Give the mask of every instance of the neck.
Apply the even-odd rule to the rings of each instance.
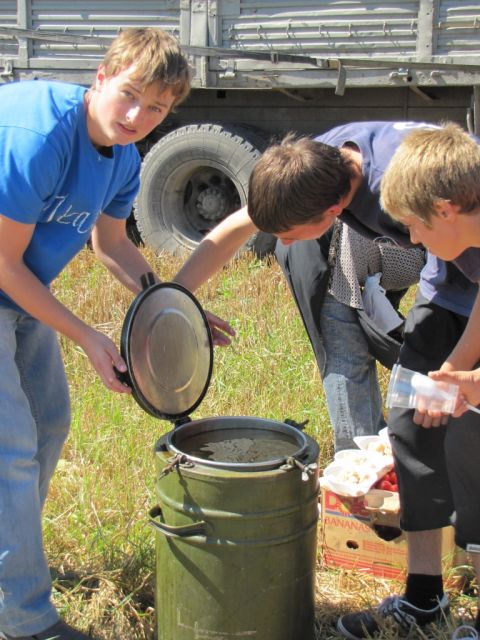
[[[84,100],[86,119],[86,123],[88,135],[93,146],[99,151],[105,148],[100,139],[100,136],[97,125],[95,123],[96,116],[95,115],[96,111],[95,100],[95,93],[94,89],[90,89],[85,93]]]
[[[457,225],[460,230],[461,235],[466,248],[471,247],[480,248],[480,210],[479,212],[467,214],[463,213],[458,214],[457,219]]]
[[[340,149],[342,155],[349,163],[352,175],[351,176],[350,183],[351,187],[349,192],[345,197],[345,201],[342,203],[344,208],[348,207],[358,190],[363,180],[362,168],[363,160],[360,150],[355,146],[345,146]]]

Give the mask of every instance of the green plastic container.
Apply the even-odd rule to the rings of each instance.
[[[314,441],[290,424],[255,418],[224,417],[192,421],[175,429],[158,441],[156,448],[156,460],[158,507],[152,510],[152,522],[157,530],[156,550],[157,556],[156,606],[159,640],[314,640],[314,603],[318,508],[318,447]],[[269,438],[262,451],[253,453],[254,461],[249,460],[248,442],[262,441],[264,434]],[[222,438],[233,444],[233,455],[222,456]],[[220,444],[220,453],[211,456],[211,433]],[[200,447],[195,439],[199,433],[205,436]]]

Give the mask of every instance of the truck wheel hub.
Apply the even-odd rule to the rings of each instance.
[[[224,216],[227,210],[228,201],[224,193],[220,189],[213,187],[208,187],[199,194],[197,198],[196,204],[199,214],[205,218],[211,220],[215,220]]]

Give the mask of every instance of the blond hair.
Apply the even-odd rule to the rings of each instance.
[[[427,226],[431,226],[431,218],[436,214],[435,203],[444,200],[458,206],[461,213],[472,213],[480,208],[480,145],[458,125],[453,123],[447,123],[440,127],[416,129],[406,136],[395,152],[384,174],[381,184],[381,206],[394,219],[402,220],[413,216],[422,220]]]
[[[188,95],[190,88],[190,71],[187,59],[181,50],[175,38],[159,28],[132,28],[122,31],[113,41],[104,58],[103,65],[107,76],[113,76],[133,65],[134,65],[136,78],[143,88],[158,83],[166,89],[170,89],[175,99],[175,105],[181,102]]]

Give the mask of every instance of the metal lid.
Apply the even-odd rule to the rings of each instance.
[[[132,388],[132,394],[141,407],[155,417],[173,420],[189,415],[202,401],[209,386],[213,365],[213,344],[209,326],[204,311],[194,296],[186,289],[175,283],[165,283],[149,284],[142,280],[146,287],[134,300],[128,311],[123,325],[121,339],[121,354],[128,368],[127,381]]]

